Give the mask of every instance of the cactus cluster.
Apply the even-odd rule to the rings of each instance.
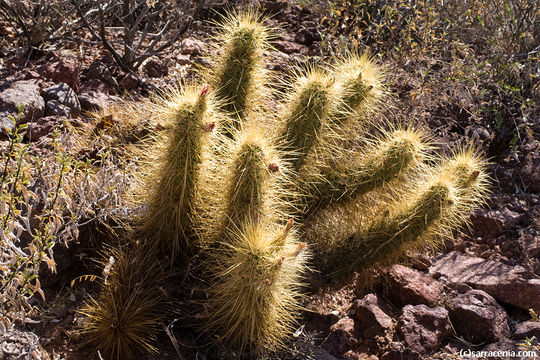
[[[230,14],[224,21],[217,43],[219,48],[210,68],[203,71],[204,84],[183,85],[181,90],[165,91],[143,109],[165,123],[166,135],[154,141],[141,167],[144,176],[133,198],[144,207],[125,250],[113,251],[101,294],[83,308],[89,340],[112,359],[126,359],[141,350],[155,350],[152,343],[170,307],[183,293],[174,286],[192,286],[206,295],[189,299],[200,307],[193,325],[196,330],[218,339],[223,346],[239,351],[250,349],[260,351],[273,350],[284,345],[299,313],[299,301],[307,267],[317,268],[328,278],[344,273],[361,272],[403,260],[406,251],[438,248],[445,236],[465,225],[470,211],[484,201],[488,180],[485,161],[470,148],[459,149],[451,156],[438,158],[433,155],[435,147],[424,131],[376,119],[387,94],[383,68],[367,55],[352,53],[328,66],[309,66],[294,72],[278,111],[267,104],[271,74],[265,67],[272,33],[255,13]],[[173,273],[182,274],[182,285],[175,284]]]

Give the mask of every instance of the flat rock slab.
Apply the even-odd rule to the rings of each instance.
[[[522,266],[517,266],[513,267],[494,260],[466,256],[456,251],[447,254],[433,264],[428,273],[435,278],[445,277],[449,283],[462,284],[467,284],[473,288],[483,290],[501,302],[513,305],[525,310],[532,309],[536,312],[540,312],[540,279],[530,278],[530,274]]]

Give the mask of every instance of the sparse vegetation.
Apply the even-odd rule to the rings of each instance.
[[[169,336],[177,354],[200,352],[209,358],[286,358],[284,349],[309,334],[297,326],[307,294],[355,277],[356,298],[370,287],[375,273],[397,263],[415,264],[417,253],[437,253],[456,238],[464,254],[526,267],[530,274],[540,274],[540,260],[534,246],[540,227],[537,223],[539,2],[523,0],[447,2],[434,0],[260,1],[265,15],[251,9],[243,12],[202,1],[0,1],[0,75],[10,79],[0,86],[0,93],[10,82],[38,78],[31,70],[65,54],[76,55],[82,81],[109,95],[120,89],[117,80],[130,73],[138,84],[130,101],[84,114],[82,122],[67,120],[38,142],[25,135],[27,127],[14,115],[8,121],[18,126],[0,134],[0,330],[37,319],[26,327],[33,330],[52,324],[48,306],[63,296],[64,288],[43,285],[47,278],[69,278],[73,290],[68,308],[80,310],[69,323],[54,324],[84,330],[63,332],[84,350],[97,349],[107,359],[135,358],[144,351],[157,355]],[[191,78],[171,87],[172,78],[147,79],[145,61],[154,56],[166,58],[161,66],[176,64],[178,72]],[[469,216],[487,201],[493,209],[505,205],[497,219],[497,229],[469,230]],[[89,71],[88,63],[98,61],[108,67],[114,89]],[[185,35],[197,39],[211,33],[206,49],[196,39],[186,54],[179,41]],[[75,257],[73,248],[85,247],[65,273],[61,257]],[[528,337],[521,345],[528,350],[539,350],[537,339]],[[505,214],[520,213],[519,224],[505,225]],[[301,346],[290,351],[301,358],[316,356]],[[193,20],[219,18],[217,30]],[[97,267],[87,265],[96,252],[103,253]],[[537,311],[530,309],[531,320],[538,321]],[[533,168],[529,179],[522,164]]]

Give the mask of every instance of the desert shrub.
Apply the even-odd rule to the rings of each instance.
[[[191,21],[201,5],[191,0],[187,1],[171,1],[159,0],[155,1],[139,0],[125,0],[121,1],[103,0],[98,1],[78,0],[72,0],[80,20],[95,39],[102,43],[105,48],[110,52],[118,64],[124,71],[129,72],[137,70],[148,57],[162,55],[187,29]]]
[[[7,133],[8,141],[2,150],[0,162],[0,296],[0,312],[4,320],[24,320],[36,302],[35,294],[44,300],[40,279],[41,271],[56,272],[55,251],[58,247],[70,247],[79,237],[79,230],[82,225],[105,222],[120,205],[120,193],[126,188],[126,175],[110,159],[107,153],[103,152],[97,160],[86,160],[80,157],[77,151],[79,147],[72,126],[66,122],[61,129],[56,130],[40,144],[23,142],[26,125],[21,125]]]
[[[430,94],[450,94],[446,101],[461,97],[460,103],[454,105],[470,122],[481,121],[493,135],[489,145],[488,155],[498,158],[533,134],[534,120],[534,99],[538,97],[538,59],[540,39],[538,33],[540,4],[536,1],[517,0],[484,2],[474,0],[454,2],[443,2],[427,0],[403,0],[392,2],[383,0],[331,1],[322,20],[330,32],[342,40],[331,46],[329,41],[324,43],[335,53],[341,53],[348,45],[362,49],[368,48],[380,56],[398,64],[405,64],[410,70],[409,75],[416,75],[421,82],[421,90],[414,89],[410,95],[412,101],[422,105],[445,107]]]
[[[16,35],[17,39],[23,39],[24,45],[30,48],[30,50],[44,50],[56,48],[70,31],[73,24],[73,19],[74,9],[69,0],[41,0],[37,1],[27,0],[18,1],[8,0],[2,0],[0,3],[0,17],[7,23],[15,25]]]

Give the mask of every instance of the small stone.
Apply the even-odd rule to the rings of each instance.
[[[492,210],[488,210],[482,209],[477,211],[471,218],[475,230],[479,232],[484,236],[493,236],[498,234],[503,231],[511,230],[521,223],[523,216],[505,207],[504,208]]]
[[[517,354],[521,351],[527,351],[527,349],[519,345],[522,342],[518,342],[510,340],[502,340],[497,342],[490,344],[481,349],[483,351],[497,353],[502,355],[495,357],[490,357],[490,359],[503,360],[533,360],[529,357],[519,357],[511,356],[512,353]]]
[[[186,54],[179,54],[176,56],[176,60],[177,64],[182,65],[190,65],[194,62],[191,60],[191,56]]]
[[[113,76],[108,66],[103,62],[98,60],[91,63],[86,73],[86,77],[89,79],[95,79],[100,80],[114,87],[119,86],[116,80]]]
[[[490,342],[498,341],[510,335],[509,320],[508,316],[504,310],[490,295],[483,291],[479,290],[472,290],[464,294],[461,294],[452,300],[449,312],[450,318],[457,333],[473,343]]]
[[[105,108],[113,104],[121,101],[121,99],[115,96],[107,95],[101,92],[97,91],[89,91],[80,94],[79,99],[82,109],[89,111],[94,110],[98,110],[101,108]]]
[[[532,338],[533,336],[540,341],[540,321],[526,321],[515,325],[515,329],[514,333],[512,337],[518,340],[523,340],[527,338]]]
[[[321,36],[318,30],[314,27],[309,27],[305,28],[301,28],[298,32],[295,37],[295,41],[302,44],[306,45],[310,45],[315,41],[319,41],[321,40]]]
[[[194,38],[186,38],[182,41],[181,46],[181,50],[183,54],[196,55],[200,55],[205,47],[205,43],[201,41]]]
[[[436,306],[441,300],[441,295],[444,287],[430,276],[413,269],[400,265],[393,265],[388,274],[388,288],[387,295],[392,302],[400,307],[409,304],[415,305],[422,304],[426,304],[430,306]]]
[[[43,137],[48,135],[61,126],[65,118],[58,116],[48,116],[40,118],[36,121],[30,123],[27,129],[25,136],[29,141],[35,141],[39,140]]]
[[[120,81],[119,85],[124,88],[128,90],[132,89],[136,87],[140,84],[141,80],[141,79],[137,74],[133,73],[128,73],[124,75]]]
[[[392,313],[391,308],[384,300],[377,295],[373,294],[367,294],[364,298],[354,301],[352,308],[358,321],[358,329],[361,333],[362,337],[367,338],[372,338],[383,333],[391,326],[392,322],[391,313]]]
[[[536,236],[529,234],[523,234],[521,238],[522,243],[523,241],[525,251],[527,252],[528,256],[532,258],[537,257],[540,253],[540,236]]]
[[[80,68],[76,59],[72,58],[63,58],[41,66],[35,70],[44,77],[52,81],[56,84],[62,83],[66,84],[75,91],[78,92],[80,88]]]
[[[17,105],[24,105],[21,117],[18,122],[23,123],[39,119],[43,114],[45,107],[45,102],[40,93],[40,89],[34,80],[21,80],[23,81],[9,82],[0,85],[0,122],[2,122],[4,126],[11,126],[11,130],[15,124],[7,117],[10,115],[17,118],[18,114],[18,110]]]
[[[155,78],[159,78],[167,75],[168,73],[168,68],[162,61],[157,58],[152,58],[148,60],[147,60],[144,66],[144,69],[146,73],[149,77]]]
[[[406,346],[400,342],[392,342],[384,352],[380,358],[380,360],[420,360],[421,356],[419,353],[414,351]]]
[[[47,101],[45,111],[46,116],[60,115],[75,118],[79,116],[80,112],[80,103],[78,98],[74,91],[66,83],[60,83],[58,84],[47,88],[42,91],[44,99]]]
[[[448,318],[448,314],[447,310],[441,307],[431,308],[422,304],[420,305],[408,305],[403,308],[403,312],[398,321],[398,330],[408,348],[420,354],[430,354],[436,352],[440,348],[443,341],[451,334],[452,330]]]
[[[299,44],[292,41],[282,40],[278,40],[280,41],[275,41],[273,44],[276,49],[284,53],[289,54],[296,53],[300,53],[304,48],[303,46]]]
[[[354,327],[354,320],[350,318],[342,318],[335,324],[330,327],[331,333],[320,346],[331,354],[335,356],[340,356],[351,349],[353,345],[357,342],[354,335],[355,330]]]

